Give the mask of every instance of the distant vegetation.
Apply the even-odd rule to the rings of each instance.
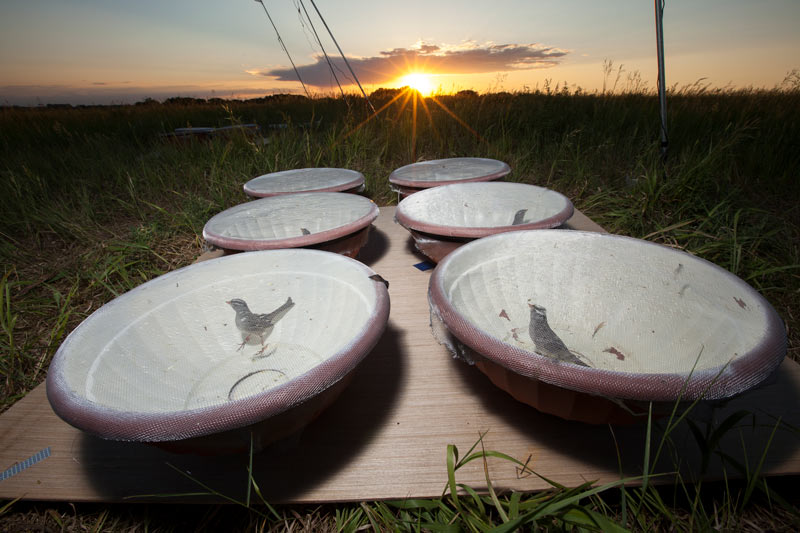
[[[473,155],[503,160],[513,168],[508,179],[550,187],[567,195],[582,211],[609,230],[684,249],[729,269],[762,292],[786,322],[790,339],[790,357],[799,358],[800,341],[800,84],[790,78],[780,90],[714,90],[700,85],[669,91],[669,153],[665,162],[660,155],[658,104],[651,90],[588,94],[564,86],[524,92],[480,94],[470,90],[416,101],[401,90],[381,89],[370,95],[379,115],[372,117],[362,97],[308,99],[297,95],[276,95],[249,101],[170,99],[162,103],[150,99],[131,106],[0,108],[0,254],[3,264],[0,297],[0,372],[4,377],[2,411],[44,379],[49,361],[67,332],[105,302],[155,276],[189,263],[202,251],[201,228],[210,216],[245,199],[241,184],[259,174],[294,168],[320,166],[352,168],[366,174],[366,193],[382,206],[397,201],[386,180],[391,170],[417,160]],[[178,127],[247,124],[260,125],[257,137],[241,132],[207,141],[167,142],[163,136]]]

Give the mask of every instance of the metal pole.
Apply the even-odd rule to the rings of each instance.
[[[663,13],[665,0],[654,0],[655,4],[656,35],[657,41],[658,77],[658,88],[660,109],[661,121],[661,150],[662,160],[666,160],[668,148],[667,121],[666,100],[666,88],[664,68],[663,22]]]

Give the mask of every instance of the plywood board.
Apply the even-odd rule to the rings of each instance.
[[[426,290],[430,273],[413,267],[425,258],[415,253],[408,232],[393,222],[394,208],[382,208],[367,246],[358,257],[390,282],[391,314],[386,332],[340,398],[300,435],[276,444],[254,457],[254,477],[270,502],[324,502],[441,496],[446,482],[446,445],[455,443],[463,455],[484,433],[484,448],[501,451],[527,463],[535,472],[562,484],[575,486],[586,481],[609,482],[641,473],[645,434],[643,426],[616,427],[594,426],[560,420],[519,403],[493,385],[474,368],[456,360],[431,337]],[[85,434],[61,421],[50,408],[42,384],[0,417],[0,469],[4,470],[48,447],[51,455],[0,482],[0,498],[77,501],[165,501],[153,496],[203,491],[190,477],[230,497],[243,498],[247,484],[247,456],[205,457],[172,454],[146,444],[105,441]],[[785,360],[772,383],[721,406],[697,412],[700,422],[711,417],[718,421],[741,409],[752,413],[722,442],[726,453],[755,465],[766,445],[778,417],[800,428],[800,365]],[[800,473],[800,438],[797,433],[778,429],[772,441],[763,469],[773,475]],[[499,488],[533,491],[549,488],[547,483],[529,472],[520,473],[512,463],[492,459],[487,462],[493,484]],[[683,428],[672,434],[675,455],[685,465],[699,465],[699,454],[690,434]],[[478,460],[457,471],[457,480],[478,489],[486,485],[483,466]],[[603,230],[577,211],[568,224],[574,229]],[[720,478],[723,465],[712,460],[708,476]],[[661,469],[671,471],[677,459],[666,456]],[[183,495],[172,499],[198,501],[209,498]],[[728,475],[736,478],[736,472],[729,467]],[[623,463],[617,462],[617,446]]]

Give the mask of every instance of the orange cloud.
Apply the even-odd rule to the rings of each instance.
[[[471,42],[456,46],[441,46],[422,42],[410,48],[397,48],[387,51],[381,51],[378,56],[347,59],[362,83],[371,84],[385,83],[411,71],[445,74],[472,74],[550,68],[558,64],[569,51],[539,44],[496,44],[489,42],[481,45]],[[335,80],[324,56],[318,55],[312,64],[299,65],[297,69],[304,83],[319,87],[334,86]],[[279,81],[297,81],[293,68],[272,69],[253,69],[246,71],[251,74],[272,77]],[[340,82],[344,85],[354,83],[344,62],[340,57],[329,56]]]

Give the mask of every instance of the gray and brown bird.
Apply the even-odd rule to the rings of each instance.
[[[582,366],[588,366],[569,350],[563,342],[553,331],[550,327],[547,320],[546,308],[533,304],[529,304],[531,310],[530,315],[529,333],[537,353],[546,357],[562,362],[570,363]]]
[[[236,311],[235,324],[244,336],[244,340],[239,346],[238,351],[243,349],[252,336],[258,336],[260,340],[262,348],[257,354],[261,354],[266,348],[264,342],[271,332],[277,322],[295,305],[290,296],[286,302],[272,312],[263,314],[259,314],[251,312],[247,304],[243,299],[237,298],[232,299],[226,302]]]

